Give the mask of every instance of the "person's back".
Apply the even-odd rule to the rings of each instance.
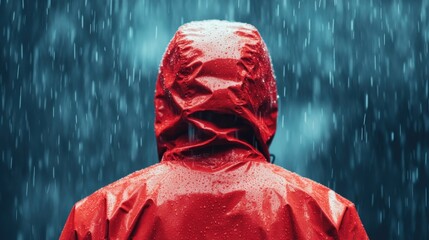
[[[170,43],[162,61],[156,87],[155,103],[156,113],[155,129],[160,163],[132,174],[99,190],[76,204],[72,210],[61,235],[61,239],[213,239],[368,239],[353,204],[325,187],[270,163],[269,145],[275,133],[277,114],[277,96],[275,80],[268,52],[257,30],[252,25],[219,21],[204,21],[186,24],[180,28]]]

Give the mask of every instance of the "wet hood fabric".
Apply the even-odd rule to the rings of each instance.
[[[277,107],[277,96],[275,80],[267,48],[256,28],[248,24],[238,23],[229,23],[222,21],[203,21],[190,23],[180,27],[168,47],[162,61],[156,86],[155,103],[156,115],[155,130],[158,146],[159,158],[165,160],[179,160],[211,157],[218,159],[220,154],[224,160],[230,155],[233,160],[237,155],[254,158],[261,154],[269,161],[268,147],[274,135],[276,129]]]
[[[321,185],[268,162],[268,146],[274,134],[277,110],[275,81],[268,54],[259,34],[255,28],[247,24],[218,21],[203,21],[184,25],[177,32],[164,55],[156,87],[156,121],[155,126],[160,162],[150,167],[133,173],[97,191],[74,205],[59,239],[217,239],[222,240],[251,239],[368,239],[353,203]]]

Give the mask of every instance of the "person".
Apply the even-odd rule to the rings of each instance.
[[[256,28],[248,24],[214,20],[187,23],[179,28],[164,54],[156,84],[155,101],[155,130],[160,163],[134,173],[97,191],[88,197],[76,203],[72,209],[59,239],[260,239],[368,239],[367,235],[353,204],[326,187],[270,163],[269,146],[275,133],[277,116],[277,96],[275,78],[267,48]]]

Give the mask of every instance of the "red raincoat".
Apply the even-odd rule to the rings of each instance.
[[[366,233],[353,204],[326,187],[270,163],[268,147],[275,133],[277,113],[277,97],[275,80],[268,52],[257,30],[252,25],[222,21],[205,21],[186,24],[179,29],[170,43],[162,61],[156,87],[155,105],[156,111],[155,127],[160,163],[132,174],[99,190],[76,204],[71,211],[61,235],[61,239],[282,239],[367,239]]]

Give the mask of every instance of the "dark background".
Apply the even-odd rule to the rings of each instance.
[[[246,0],[224,1],[132,1],[102,0],[98,1],[0,0],[0,155],[0,235],[2,239],[54,239],[58,237],[72,205],[95,190],[132,172],[158,162],[153,129],[153,95],[158,66],[164,50],[174,33],[182,23],[204,19],[225,19],[251,23],[258,28],[270,51],[277,78],[280,107],[277,134],[271,147],[277,164],[328,186],[355,203],[369,236],[373,239],[429,239],[429,212],[428,203],[429,167],[428,163],[429,141],[429,58],[429,1],[330,0],[300,1],[262,1]]]

